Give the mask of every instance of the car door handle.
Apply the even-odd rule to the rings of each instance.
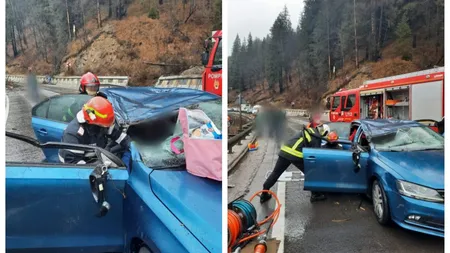
[[[314,156],[309,156],[305,159],[310,160],[314,160],[317,158]]]
[[[48,133],[46,129],[41,129],[37,131],[39,132],[38,133],[42,135],[47,135]]]

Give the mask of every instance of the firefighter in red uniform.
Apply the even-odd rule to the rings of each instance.
[[[284,171],[292,164],[304,173],[303,155],[302,151],[303,147],[310,147],[321,148],[321,134],[319,128],[320,126],[321,116],[318,112],[310,118],[310,123],[302,128],[301,131],[294,135],[286,144],[282,145],[281,149],[278,155],[279,157],[273,170],[263,185],[263,190],[269,190],[273,186]],[[311,197],[311,202],[325,199],[325,195],[321,193],[312,192]],[[269,200],[271,197],[270,193],[263,192],[260,197],[260,202],[263,203]]]
[[[80,80],[79,91],[80,94],[86,94],[91,96],[95,96],[97,95],[100,88],[100,82],[97,76],[90,72],[88,72],[82,76]],[[68,107],[64,115],[62,120],[65,122],[69,122],[75,118],[75,116],[79,109],[79,105],[77,103],[73,103],[69,108]]]
[[[115,117],[112,105],[108,100],[100,96],[96,96],[91,99],[83,106],[82,110],[77,113],[75,118],[70,122],[63,134],[62,142],[77,144],[92,145],[102,148],[106,148],[109,139],[110,139],[128,151],[131,141],[129,136],[121,130],[115,122]],[[84,151],[68,149],[59,149],[59,158],[62,163],[81,164],[92,163],[86,160]]]

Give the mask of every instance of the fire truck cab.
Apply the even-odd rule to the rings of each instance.
[[[334,94],[329,100],[330,112],[330,121],[335,122],[350,122],[356,119],[367,119],[392,118],[392,119],[440,122],[444,116],[444,67],[441,67],[432,69],[367,81],[363,85],[356,89],[347,90],[342,89]]]
[[[222,96],[222,31],[221,30],[212,32],[212,37],[205,41],[205,51],[202,55],[202,64],[204,65],[205,69],[202,75],[202,82],[203,90],[217,95]]]

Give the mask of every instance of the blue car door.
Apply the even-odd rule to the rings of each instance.
[[[110,178],[105,185],[106,196],[110,206],[109,212],[104,217],[96,217],[100,209],[98,204],[94,200],[90,186],[89,177],[94,168],[93,165],[43,164],[6,163],[6,246],[7,252],[69,253],[74,252],[96,253],[101,252],[123,252],[124,248],[123,217],[123,194],[128,174],[126,168],[109,168]]]
[[[367,175],[366,166],[368,159],[368,153],[361,153],[360,158],[361,169],[355,171],[355,167],[352,156],[353,152],[350,150],[342,150],[319,148],[303,148],[304,162],[304,175],[305,173],[304,186],[304,190],[323,192],[342,192],[365,193],[367,189]]]
[[[75,94],[71,94],[69,95],[64,95],[51,97],[33,107],[32,112],[32,127],[36,136],[40,143],[53,142],[60,142],[64,131],[68,124],[72,119],[71,115],[75,116],[78,111],[81,110],[82,105],[91,97],[87,95]],[[57,149],[43,149],[44,154],[48,162],[59,162]]]

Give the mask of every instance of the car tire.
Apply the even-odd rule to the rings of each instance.
[[[381,225],[385,225],[389,224],[390,220],[390,213],[388,201],[383,187],[379,182],[378,180],[375,180],[372,185],[372,195],[373,209],[375,216],[377,220]]]
[[[146,246],[142,246],[139,250],[138,253],[151,253],[151,252]]]

